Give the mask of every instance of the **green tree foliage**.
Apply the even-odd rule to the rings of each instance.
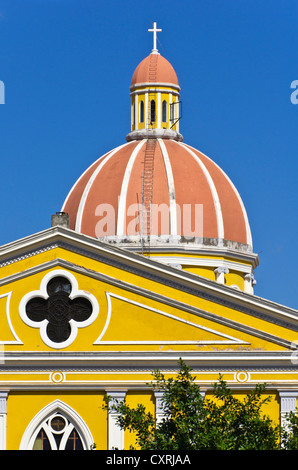
[[[112,408],[119,413],[118,424],[121,428],[134,432],[136,437],[136,448],[143,450],[271,450],[279,448],[280,430],[269,417],[263,414],[261,408],[269,402],[271,397],[264,397],[265,386],[259,385],[247,394],[243,400],[236,398],[220,375],[218,382],[213,385],[213,396],[209,399],[204,399],[189,366],[180,360],[178,373],[176,377],[167,379],[159,370],[153,372],[154,381],[150,385],[155,389],[163,392],[163,418],[160,423],[155,423],[155,416],[146,410],[143,404],[138,404],[136,408],[132,408],[124,402],[111,404]],[[296,426],[298,437],[298,420]]]
[[[297,414],[291,412],[286,415],[285,420],[285,425],[282,430],[281,435],[281,447],[282,449],[291,450],[298,450],[298,419]]]

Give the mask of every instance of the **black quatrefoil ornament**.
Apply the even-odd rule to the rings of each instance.
[[[93,309],[90,301],[86,298],[82,297],[77,297],[71,300],[70,296],[72,289],[72,285],[66,277],[58,276],[53,278],[48,282],[47,287],[48,298],[35,297],[28,301],[26,305],[26,314],[29,319],[34,322],[40,322],[44,320],[48,322],[46,331],[49,339],[55,343],[61,343],[69,339],[71,332],[71,326],[69,322],[74,319],[77,322],[83,322],[90,318]]]

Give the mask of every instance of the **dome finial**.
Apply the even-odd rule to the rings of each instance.
[[[153,23],[153,27],[152,29],[148,29],[148,32],[153,32],[153,46],[152,53],[154,53],[158,54],[157,45],[157,32],[162,32],[162,29],[157,29],[156,22]]]

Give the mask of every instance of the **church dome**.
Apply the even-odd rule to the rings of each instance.
[[[201,152],[184,143],[169,139],[152,139],[148,138],[129,142],[105,154],[89,167],[72,188],[61,211],[68,212],[70,219],[70,228],[84,234],[101,239],[138,241],[141,237],[150,235],[155,242],[173,242],[197,239],[214,244],[214,240],[224,240],[252,246],[250,229],[244,205],[235,187],[223,170],[213,161]]]
[[[175,86],[179,88],[178,78],[174,69],[170,62],[161,55],[152,52],[152,53],[142,60],[135,70],[132,77],[131,84],[131,88],[144,84],[153,83],[165,84],[170,84]]]
[[[241,252],[252,253],[252,241],[249,223],[244,205],[234,185],[225,173],[214,161],[198,150],[185,143],[179,131],[181,112],[180,90],[176,73],[172,66],[156,49],[156,23],[154,26],[154,46],[152,52],[136,68],[133,74],[130,88],[131,106],[131,131],[126,137],[127,142],[103,155],[86,170],[71,189],[61,210],[69,214],[70,228],[80,233],[112,243],[117,243],[126,248],[138,249],[145,240],[150,243],[151,248],[169,250],[174,246],[179,250],[187,250],[189,246],[224,247]]]

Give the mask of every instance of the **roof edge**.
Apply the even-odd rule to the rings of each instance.
[[[242,291],[233,290],[228,286],[222,285],[203,277],[164,264],[127,250],[118,246],[114,246],[89,236],[78,233],[70,229],[60,226],[56,226],[7,244],[0,247],[0,260],[2,267],[30,256],[38,254],[39,250],[50,249],[54,245],[58,247],[67,244],[68,248],[79,249],[83,250],[87,257],[94,255],[103,256],[111,261],[117,259],[117,263],[122,261],[128,266],[132,266],[135,272],[141,269],[144,273],[148,270],[153,273],[164,282],[168,279],[176,282],[182,286],[187,285],[193,286],[199,294],[198,289],[208,292],[218,298],[224,298],[240,305],[244,303],[252,309],[261,309],[267,311],[271,316],[278,315],[289,317],[293,316],[298,318],[298,310],[277,303],[254,295],[248,294]]]

